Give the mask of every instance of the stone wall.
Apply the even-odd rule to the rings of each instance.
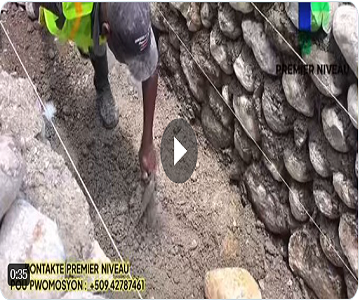
[[[199,118],[208,141],[217,149],[229,149],[233,153],[234,167],[241,173],[239,178],[240,184],[245,185],[249,199],[258,216],[270,232],[289,240],[288,259],[291,270],[303,279],[319,298],[331,298],[352,297],[356,291],[357,283],[343,263],[357,276],[358,261],[357,252],[357,121],[358,111],[357,88],[358,18],[356,8],[340,3],[330,3],[330,21],[311,35],[311,52],[301,55],[296,3],[257,3],[258,8],[308,64],[322,64],[342,66],[345,71],[324,75],[279,74],[276,69],[278,65],[301,64],[291,49],[257,10],[249,3],[152,3],[152,23],[159,31],[160,66],[168,82],[176,92],[182,105],[184,115],[189,119]],[[331,94],[336,97],[353,118],[352,120]],[[315,221],[325,235],[319,234],[311,219]]]

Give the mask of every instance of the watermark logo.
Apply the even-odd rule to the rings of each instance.
[[[312,45],[311,37],[311,33],[317,31],[321,28],[327,28],[329,24],[330,20],[330,7],[329,2],[299,2],[298,5],[298,20],[299,36],[298,36],[300,48],[303,55],[307,55],[311,53],[311,43]]]

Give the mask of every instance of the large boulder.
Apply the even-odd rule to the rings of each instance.
[[[346,177],[343,173],[339,172],[337,172],[333,174],[333,184],[336,192],[340,198],[349,208],[353,209],[357,209],[358,205],[358,191],[354,184],[353,180],[350,178]]]
[[[205,276],[205,295],[207,299],[261,299],[261,294],[260,289],[257,283],[247,270],[240,268],[225,268],[221,269],[215,269],[207,272]]]
[[[246,171],[244,176],[250,200],[257,214],[270,232],[277,234],[288,236],[290,232],[290,222],[292,218],[288,202],[288,191],[286,187],[273,179],[264,165],[261,163],[253,163]]]
[[[251,49],[245,44],[242,48],[240,53],[233,64],[233,68],[236,76],[244,88],[249,92],[253,92],[259,86],[262,79],[262,73],[260,68],[255,58]]]
[[[202,109],[201,114],[201,121],[205,136],[213,146],[217,149],[224,149],[230,146],[232,142],[233,137],[233,133],[230,129],[223,127],[220,121],[217,120],[212,110],[209,105],[205,105]]]
[[[283,90],[281,82],[279,79],[266,78],[265,80],[264,91],[262,97],[262,104],[264,116],[267,123],[272,130],[278,133],[286,133],[293,129],[293,124],[297,116],[296,112],[289,104],[286,100],[286,97]]]
[[[356,215],[350,213],[346,213],[341,216],[339,226],[339,231],[340,243],[345,255],[349,262],[351,269],[357,276],[358,272],[358,221]]]
[[[234,111],[236,115],[239,119],[246,132],[250,137],[256,141],[260,141],[260,134],[258,121],[256,117],[252,99],[246,95],[240,96],[233,96],[233,103]]]
[[[323,109],[321,114],[322,118],[323,131],[327,139],[331,145],[334,149],[340,152],[348,152],[351,148],[351,146],[355,146],[357,138],[357,134],[356,131],[352,125],[349,117],[343,109],[336,105],[337,106],[328,106]]]
[[[335,40],[339,47],[347,62],[357,77],[358,75],[358,15],[356,7],[349,5],[343,5],[338,8],[335,13],[333,21],[333,32]]]
[[[25,171],[25,164],[21,152],[20,145],[13,137],[9,136],[0,136],[0,204],[0,220],[1,220],[14,201],[20,189],[24,175]]]
[[[230,3],[220,3],[222,2],[218,3],[218,20],[220,28],[224,35],[234,40],[240,37],[241,33],[241,26],[240,28],[241,19],[240,14],[234,10],[232,8],[229,4]]]
[[[351,121],[357,130],[358,128],[358,88],[357,84],[353,84],[349,87],[347,97],[347,105],[348,111],[352,118],[350,118]]]
[[[241,24],[242,28],[243,34],[244,39],[247,44],[252,50],[257,61],[261,69],[266,72],[272,75],[276,75],[276,66],[282,63],[279,56],[274,49],[269,39],[265,34],[263,24],[259,22],[254,21],[250,19],[244,19]]]
[[[296,220],[300,222],[304,222],[308,220],[309,216],[308,214],[312,215],[315,205],[311,190],[309,185],[299,183],[294,180],[292,180],[290,184],[289,198],[290,208],[293,215]]]
[[[340,214],[340,201],[337,195],[334,190],[334,188],[331,181],[317,177],[313,180],[313,195],[317,206],[321,213],[330,219],[335,219],[339,218]]]
[[[240,39],[233,41],[225,37],[221,31],[217,22],[213,27],[210,36],[210,51],[212,56],[219,65],[223,72],[230,75],[234,72],[233,65],[236,58],[240,53],[242,48],[242,43]]]
[[[282,84],[286,98],[289,104],[299,112],[308,117],[312,117],[314,113],[314,105],[316,101],[319,101],[319,95],[318,91],[313,83],[311,79],[308,75],[294,74],[286,74],[284,73],[282,77]]]
[[[50,218],[55,221],[59,229],[59,233],[64,245],[67,258],[70,260],[78,260],[85,259],[85,254],[91,246],[94,236],[94,228],[89,213],[89,205],[81,189],[65,163],[64,158],[52,150],[50,146],[43,143],[35,139],[31,139],[26,145],[24,156],[27,166],[27,170],[21,190],[30,203],[37,209],[45,214]]]
[[[327,259],[322,250],[319,242],[317,229],[304,227],[304,228],[293,233],[290,238],[288,246],[289,264],[290,268],[296,275],[301,277],[306,283],[315,293],[320,298],[326,298],[333,299],[344,298],[344,282],[340,273]]]
[[[30,204],[24,200],[18,199],[13,204],[7,213],[2,223],[0,231],[0,257],[2,260],[2,268],[0,268],[0,287],[3,294],[6,298],[19,299],[27,299],[31,298],[40,299],[59,298],[64,293],[55,290],[51,291],[36,291],[10,290],[7,281],[7,265],[10,263],[24,263],[30,261],[42,262],[47,263],[50,261],[65,262],[66,255],[56,224],[38,211]],[[48,278],[50,275],[32,275],[32,279]]]

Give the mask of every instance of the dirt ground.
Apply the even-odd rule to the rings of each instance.
[[[120,124],[113,130],[107,130],[102,127],[95,105],[95,90],[93,86],[93,71],[90,62],[82,58],[71,45],[58,45],[49,34],[36,23],[28,20],[26,13],[13,4],[1,18],[43,100],[53,101],[57,109],[55,123],[59,130],[123,257],[131,262],[132,275],[146,277],[146,290],[143,297],[168,298],[204,298],[204,277],[207,270],[220,267],[242,267],[247,269],[259,283],[264,298],[301,298],[307,295],[300,280],[294,277],[287,265],[287,251],[285,242],[268,234],[263,225],[256,217],[248,201],[241,201],[239,187],[229,182],[229,161],[211,148],[206,141],[199,124],[194,124],[199,146],[197,167],[191,178],[184,184],[175,184],[167,178],[161,166],[159,152],[162,134],[169,122],[179,116],[180,108],[176,97],[160,78],[156,110],[154,135],[158,158],[158,185],[156,213],[157,224],[150,226],[145,219],[135,228],[135,222],[139,212],[140,190],[139,169],[137,156],[142,130],[142,103],[133,87],[129,85],[124,66],[117,64],[110,76],[112,91],[120,106]],[[20,64],[1,29],[0,67],[16,76],[26,77]],[[118,259],[104,230],[93,208],[91,214],[95,225],[97,238],[110,259]],[[49,129],[48,136],[55,150],[64,154],[53,133]]]

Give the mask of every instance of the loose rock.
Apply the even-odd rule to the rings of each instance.
[[[266,78],[265,81],[264,92],[262,96],[262,104],[264,116],[267,123],[271,129],[278,133],[285,133],[289,131],[293,128],[293,124],[297,116],[296,112],[288,103],[285,96],[280,80],[274,80],[270,78]]]
[[[339,205],[339,200],[334,190],[334,188],[330,181],[316,177],[313,183],[313,193],[315,202],[321,213],[322,213],[327,217],[331,219],[336,219],[340,216]]]
[[[338,45],[347,62],[357,77],[358,75],[358,15],[356,7],[348,5],[341,5],[335,12],[333,23],[333,32],[336,42]]]
[[[0,220],[1,220],[10,207],[14,201],[20,189],[25,172],[25,163],[22,156],[20,147],[19,143],[12,137],[3,135],[5,136],[0,136],[0,187],[1,185],[0,194]]]
[[[315,293],[320,298],[329,298],[333,299],[338,298],[343,298],[344,282],[339,272],[327,259],[321,249],[318,239],[318,233],[315,228],[309,229],[306,227],[293,233],[290,238],[288,247],[289,251],[289,264],[292,271],[297,275],[304,279],[306,283]]]
[[[221,269],[217,269],[213,270],[207,272],[205,278],[205,297],[209,299],[261,299],[261,293],[258,285],[255,280],[250,274],[247,270],[240,268],[225,268]]]
[[[218,20],[221,31],[223,32],[225,36],[229,37],[231,39],[238,39],[241,34],[241,29],[240,25],[241,19],[240,15],[234,10],[231,7],[228,3],[220,3],[222,2],[218,3]]]
[[[243,20],[241,25],[244,39],[247,44],[252,50],[257,61],[261,69],[266,72],[272,75],[276,75],[276,65],[281,64],[280,58],[273,48],[272,44],[270,42],[264,31],[263,24],[258,22],[247,19],[248,20]]]
[[[333,184],[336,192],[340,198],[348,207],[352,209],[356,209],[358,206],[358,191],[356,187],[354,186],[353,182],[350,178],[346,178],[345,175],[339,172],[337,172],[333,174]]]
[[[357,218],[355,214],[346,213],[341,216],[339,226],[339,231],[340,243],[345,255],[349,262],[351,268],[356,276],[358,273],[358,223]]]
[[[308,214],[312,215],[315,205],[315,204],[310,187],[306,184],[302,184],[292,180],[290,186],[289,198],[290,208],[293,215],[296,220],[300,222],[304,222],[308,220],[309,216]]]
[[[358,88],[357,84],[352,84],[349,88],[347,96],[347,100],[348,110],[349,114],[353,117],[350,119],[355,128],[358,129]]]

